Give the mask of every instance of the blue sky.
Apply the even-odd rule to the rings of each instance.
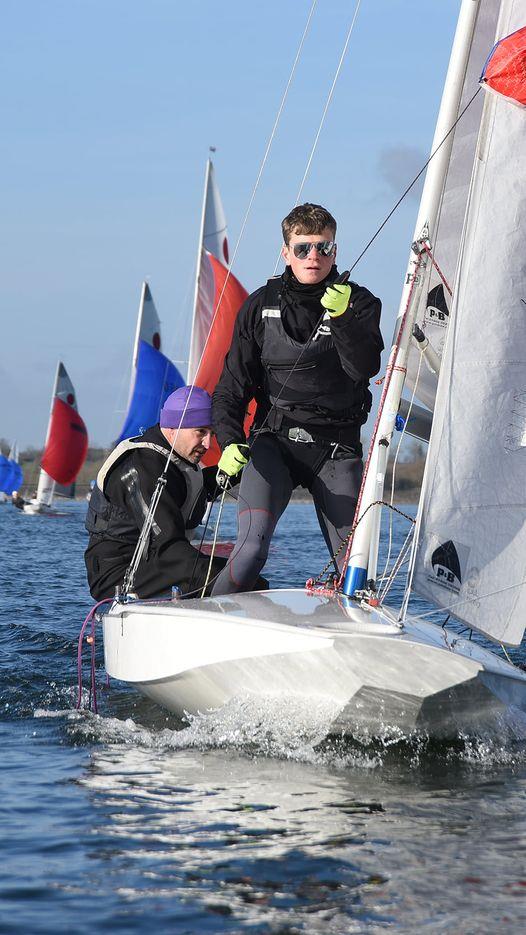
[[[2,138],[0,145],[3,186],[0,261],[2,268],[2,341],[0,357],[0,437],[38,446],[43,443],[56,361],[62,359],[76,387],[79,405],[93,444],[107,444],[118,434],[127,395],[131,349],[142,280],[147,277],[162,321],[164,348],[178,362],[187,357],[188,327],[207,148],[215,145],[214,164],[228,222],[231,248],[235,244],[312,0],[269,0],[265,3],[155,0],[3,0],[0,67]],[[337,216],[340,269],[355,258],[428,154],[461,0],[444,0],[418,7],[403,0],[362,0],[354,32],[302,199],[324,204]],[[355,7],[354,0],[320,0],[233,269],[250,292],[272,274],[280,245],[280,221],[293,205]],[[414,196],[407,200],[352,276],[383,298],[383,332],[389,344],[417,208]]]

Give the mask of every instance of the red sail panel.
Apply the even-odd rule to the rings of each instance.
[[[48,439],[41,463],[44,470],[58,483],[65,485],[72,483],[76,478],[86,458],[88,447],[88,436],[86,426],[77,411],[69,405],[56,396],[53,405],[50,430]]]
[[[521,105],[526,106],[526,26],[525,26],[498,42],[495,46],[486,63],[480,80],[494,91]]]
[[[216,257],[207,253],[206,258],[210,265],[214,280],[214,312],[220,305],[210,331],[203,358],[195,377],[195,384],[212,394],[217,384],[223,368],[224,360],[231,343],[234,326],[238,311],[249,294],[231,272],[227,277],[228,271]],[[220,449],[215,439],[201,462],[206,466],[213,466],[219,461]],[[245,423],[245,431],[247,435],[255,412],[255,402],[251,402]]]

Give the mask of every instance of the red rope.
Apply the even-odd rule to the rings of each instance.
[[[436,270],[443,283],[451,297],[453,295],[452,290],[447,281],[441,269],[435,260],[432,252],[428,244],[424,242],[423,248],[429,257],[433,266]]]
[[[355,521],[359,514],[366,480],[371,461],[383,409],[394,370],[407,369],[398,367],[396,363],[400,346],[400,341],[407,317],[416,283],[418,270],[422,264],[422,257],[420,253],[417,263],[399,330],[396,337],[393,364],[388,363],[378,411],[374,426],[366,462],[364,468],[362,480],[355,513]],[[341,589],[350,557],[354,535],[354,531],[350,538],[337,587]]]

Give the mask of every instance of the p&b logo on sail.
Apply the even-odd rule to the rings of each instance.
[[[433,582],[457,593],[459,592],[462,584],[462,575],[461,558],[462,560],[462,566],[465,567],[468,551],[465,547],[455,545],[451,539],[440,544],[433,552],[431,556],[431,572],[428,577]]]
[[[442,284],[432,288],[428,294],[425,313],[425,321],[432,324],[445,328],[447,326],[449,318],[449,311]]]

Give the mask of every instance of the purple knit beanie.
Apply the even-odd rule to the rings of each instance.
[[[185,386],[179,388],[168,396],[161,410],[160,417],[160,427],[165,428],[195,428],[212,426],[211,398],[207,391],[197,386]]]

